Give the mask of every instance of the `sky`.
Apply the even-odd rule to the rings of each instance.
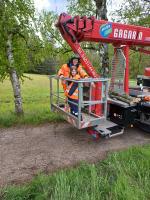
[[[67,0],[34,0],[36,9],[40,12],[40,11],[44,9],[45,10],[50,11],[54,11],[58,13],[59,14],[63,12],[66,12],[67,8],[66,9],[67,4]],[[112,2],[112,5],[109,5],[108,8],[109,11],[113,9],[119,8],[119,5],[125,0],[112,0],[113,4]]]
[[[36,8],[39,12],[44,9],[45,10],[50,11],[54,11],[60,14],[60,13],[65,12],[66,12],[67,0],[34,0],[35,6]]]

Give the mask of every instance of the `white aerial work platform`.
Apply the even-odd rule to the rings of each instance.
[[[74,126],[79,129],[87,128],[92,127],[92,129],[93,133],[97,132],[99,134],[104,136],[108,136],[110,137],[115,135],[122,134],[124,129],[116,124],[112,122],[107,119],[108,92],[108,88],[109,80],[106,78],[92,78],[76,80],[72,79],[64,78],[59,78],[58,76],[52,75],[54,76],[50,76],[50,104],[51,110],[56,110],[62,113],[65,119]],[[67,97],[65,97],[63,89],[61,85],[61,81],[72,82],[74,82],[78,84],[78,103],[70,102],[78,106],[78,117],[76,117],[70,113],[69,108],[68,101]],[[100,95],[100,99],[96,100],[95,101],[92,97],[93,82],[95,85],[100,82],[101,86],[99,93],[102,94]],[[102,113],[100,115],[96,115],[93,110],[95,105],[97,105],[101,106]]]

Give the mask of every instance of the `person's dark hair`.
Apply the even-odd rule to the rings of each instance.
[[[71,57],[68,63],[67,63],[70,68],[73,64],[73,60],[76,59],[78,60],[78,64],[77,62],[76,67],[78,67],[80,63],[80,57],[76,55],[72,57]]]

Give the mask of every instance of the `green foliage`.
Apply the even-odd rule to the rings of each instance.
[[[0,33],[1,31],[0,38],[1,43],[0,46],[0,79],[3,79],[2,80],[9,74],[10,66],[7,59],[7,52],[6,54],[7,44],[8,38],[11,33],[12,37],[12,44],[14,60],[14,66],[13,66],[16,70],[18,75],[21,76],[26,68],[27,68],[29,64],[28,53],[29,55],[29,50],[28,46],[29,36],[34,34],[33,33],[35,32],[35,28],[31,27],[33,26],[34,14],[34,8],[32,0],[28,0],[24,1],[20,0],[15,0],[9,1],[3,0],[5,1],[1,1],[1,6],[0,27]],[[30,44],[31,46],[31,42],[30,40]]]
[[[145,26],[149,27],[150,25],[150,9],[149,2],[142,0],[128,0],[124,2],[123,3],[120,9],[115,11],[115,12],[119,17],[119,21],[122,21],[127,23],[132,24],[138,25]]]
[[[14,102],[12,94],[12,89],[9,80],[6,80],[2,83],[0,83],[0,92],[1,90],[0,97],[0,126],[4,126],[6,127],[11,126],[17,124],[38,124],[46,122],[54,122],[63,121],[63,118],[59,115],[50,111],[50,107],[49,86],[49,80],[48,76],[40,75],[35,75],[23,74],[25,75],[30,78],[29,79],[25,79],[21,86],[22,88],[22,92],[24,108],[24,115],[21,117],[17,117],[14,112]]]
[[[134,80],[137,76],[137,75],[141,74],[141,76],[144,72],[145,67],[148,67],[150,62],[150,58],[149,55],[143,54],[138,53],[140,52],[135,52],[131,50],[130,51],[130,63],[129,61],[130,67],[130,78],[134,78]]]
[[[14,63],[14,69],[16,70],[19,77],[22,77],[23,73],[29,70],[33,70],[35,66],[42,63],[46,60],[53,59],[55,58],[57,61],[57,52],[59,48],[57,48],[56,40],[61,41],[60,36],[55,28],[55,23],[57,16],[51,12],[47,13],[43,11],[40,15],[35,15],[33,0],[29,0],[25,1],[20,0],[6,1],[4,0],[1,4],[1,8],[2,13],[0,17],[0,32],[1,30],[0,39],[1,42],[0,47],[0,79],[3,80],[9,75],[10,65],[9,66],[6,50],[7,46],[7,42],[9,34],[12,34],[12,43]]]
[[[59,31],[55,26],[58,20],[58,18],[59,16],[53,12],[47,12],[43,11],[40,15],[38,24],[41,40],[42,38],[42,47],[43,47],[40,52],[40,55],[42,59],[41,62],[42,63],[49,60],[55,60],[56,63],[61,63],[68,62],[68,60],[72,53],[72,51],[68,44],[66,42],[62,37]]]
[[[146,1],[142,0],[126,0],[128,1],[124,1],[119,10],[117,10],[114,12],[112,13],[116,16],[118,16],[117,19],[113,19],[113,21],[117,21],[122,22],[128,24],[133,24],[148,27],[150,27],[150,3]],[[130,77],[135,79],[138,74],[143,74],[144,68],[148,66],[149,66],[150,60],[150,59],[149,55],[145,55],[141,53],[133,51],[130,51]]]
[[[40,33],[40,37],[42,41],[42,48],[40,52],[41,56],[41,59],[45,60],[46,59],[51,57],[52,58],[57,55],[57,46],[55,45],[60,36],[58,33],[57,29],[55,27],[55,22],[58,17],[57,15],[52,12],[47,12],[43,11],[40,15],[39,17],[38,24],[38,28]]]
[[[63,170],[48,176],[41,174],[33,179],[31,183],[23,186],[13,186],[6,188],[2,190],[4,200],[49,200],[77,200],[115,200],[146,200],[150,199],[150,187],[149,189],[150,181],[150,147],[149,145],[142,148],[140,147],[135,147],[125,151],[109,155],[107,159],[99,163],[95,164],[87,164],[83,163],[75,169]]]
[[[86,15],[84,16],[93,16],[91,15],[95,16],[96,14],[96,9],[95,2],[92,0],[67,0],[68,2],[68,13],[72,14],[74,16],[78,15],[82,16]]]

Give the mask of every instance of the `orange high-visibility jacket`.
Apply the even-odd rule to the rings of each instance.
[[[70,73],[70,69],[68,65],[67,64],[63,64],[59,71],[58,70],[58,74],[59,76],[63,75],[64,77],[69,78]],[[88,77],[88,75],[83,69],[81,65],[80,64],[77,68],[77,70],[79,74],[81,77],[82,78]]]
[[[59,71],[58,72],[58,76],[59,76],[63,75],[65,78],[69,78],[70,73],[70,69],[68,65],[67,64],[63,64]],[[79,76],[82,78],[88,77],[88,75],[84,70],[80,64],[77,69]],[[66,90],[67,86],[65,82],[63,80],[62,83],[64,91]]]
[[[76,99],[77,101],[78,97],[78,83],[72,82],[67,86],[65,93],[66,96],[72,99]],[[79,74],[75,75],[77,76],[71,77],[70,78],[77,80],[79,80],[81,78]],[[69,94],[70,90],[72,90],[75,85],[75,89],[76,88],[73,92],[73,94],[72,92],[70,96]]]

